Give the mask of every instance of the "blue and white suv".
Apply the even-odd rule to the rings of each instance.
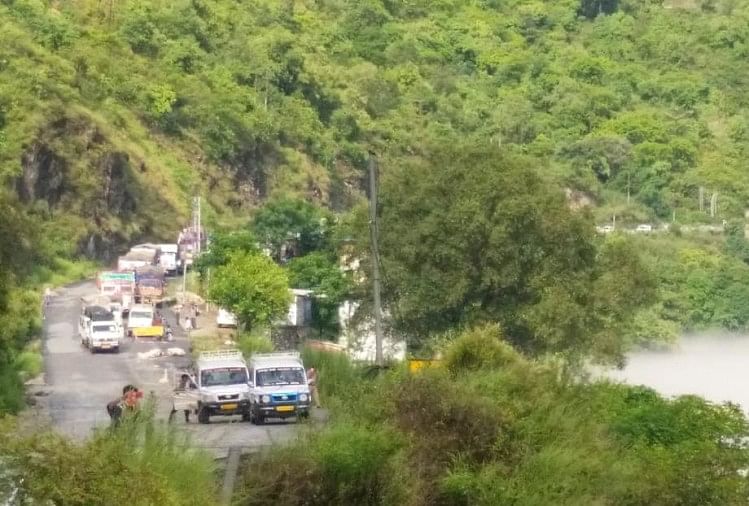
[[[269,418],[307,417],[310,409],[310,393],[305,370],[299,353],[293,352],[281,352],[279,353],[255,354],[251,357],[248,368],[249,374],[251,420],[257,424],[262,424]]]

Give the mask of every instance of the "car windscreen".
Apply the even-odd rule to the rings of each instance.
[[[299,385],[305,382],[303,369],[296,367],[278,367],[276,368],[261,369],[257,370],[257,386],[290,385]]]
[[[112,325],[96,325],[94,326],[93,327],[93,332],[116,332],[117,330],[116,326]]]
[[[229,367],[225,368],[221,368],[209,369],[201,371],[201,386],[213,386],[234,385],[247,383],[248,379],[246,369],[242,367]]]
[[[153,313],[136,311],[131,311],[129,315],[130,320],[131,319],[152,319],[153,315],[151,314]]]

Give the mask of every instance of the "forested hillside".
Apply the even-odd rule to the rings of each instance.
[[[729,0],[505,0],[245,0],[114,1],[110,0],[7,0],[0,3],[0,169],[4,243],[0,248],[6,315],[13,315],[36,302],[32,292],[13,290],[22,280],[29,291],[81,255],[106,262],[132,240],[166,238],[185,220],[190,195],[201,194],[208,200],[207,224],[227,226],[245,222],[251,210],[266,199],[283,196],[309,200],[341,212],[350,209],[362,194],[362,173],[370,150],[379,155],[383,172],[431,161],[434,147],[478,145],[520,159],[555,188],[584,196],[601,222],[615,213],[623,223],[674,218],[681,223],[742,218],[749,196],[749,174],[741,166],[749,142],[748,103],[744,90],[749,74],[749,6]],[[745,326],[749,315],[725,302],[704,310],[699,302],[744,292],[731,284],[748,277],[743,242],[723,257],[722,247],[675,245],[649,259],[660,280],[660,302],[636,318],[644,335],[653,327],[671,336],[676,325]],[[34,329],[33,317],[14,317],[17,325],[2,326],[3,342],[12,350]],[[698,281],[672,263],[681,254],[716,273]],[[700,187],[707,199],[718,193],[718,212],[713,218],[699,208]]]
[[[217,209],[245,206],[275,192],[292,192],[343,207],[370,148],[395,165],[403,154],[418,154],[425,145],[469,138],[529,155],[562,185],[590,192],[601,205],[620,208],[628,186],[636,204],[618,211],[624,216],[650,213],[670,218],[675,209],[682,222],[697,218],[698,188],[719,192],[721,216],[742,216],[749,190],[741,161],[747,142],[745,84],[749,8],[729,1],[664,2],[652,0],[474,1],[214,1],[138,2],[20,0],[5,2],[2,8],[2,171],[6,179],[25,175],[17,190],[22,200],[47,202],[34,208],[64,209],[94,219],[96,230],[111,234],[120,226],[113,216],[142,218],[124,220],[134,234],[160,231],[160,221],[147,218],[162,212],[183,213],[185,194],[202,188]],[[94,200],[98,205],[81,206],[81,200]]]

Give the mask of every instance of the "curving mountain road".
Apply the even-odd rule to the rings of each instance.
[[[167,343],[126,341],[119,354],[100,353],[92,354],[81,346],[77,328],[81,296],[96,293],[94,282],[85,282],[58,290],[48,306],[44,323],[45,345],[44,351],[45,371],[44,385],[36,388],[41,410],[48,414],[54,429],[70,437],[80,440],[85,438],[97,427],[104,427],[110,422],[105,407],[107,402],[117,397],[125,384],[133,383],[146,392],[153,392],[157,399],[157,417],[165,421],[171,408],[171,385],[174,369],[188,366],[189,359],[185,357],[163,357],[155,359],[139,359],[137,353],[159,348],[180,347],[187,350],[188,343],[184,335],[180,335],[172,318],[172,326],[177,333],[173,342]],[[293,422],[257,426],[240,421],[238,417],[213,419],[209,425],[199,425],[194,419],[187,425],[180,415],[175,420],[175,424],[190,434],[193,443],[210,451],[218,458],[226,457],[230,448],[241,448],[246,452],[276,443],[286,442],[295,436],[297,427]]]

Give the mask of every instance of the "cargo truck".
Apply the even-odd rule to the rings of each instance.
[[[179,248],[177,244],[158,244],[159,252],[158,264],[163,270],[165,275],[170,276],[176,275],[178,268],[178,250]]]
[[[143,304],[160,304],[165,294],[165,281],[163,271],[157,267],[153,267],[149,266],[136,269],[135,276],[135,281],[136,289],[135,294],[137,302]]]
[[[135,273],[131,271],[127,272],[109,271],[102,271],[97,274],[96,282],[100,295],[109,297],[114,302],[119,302],[120,306],[119,310],[121,314],[127,314],[132,303],[135,293]]]
[[[120,257],[119,256],[117,268],[120,271],[131,271],[136,269],[136,268],[155,265],[157,257],[155,250],[145,249],[139,250],[131,251],[124,256]]]

